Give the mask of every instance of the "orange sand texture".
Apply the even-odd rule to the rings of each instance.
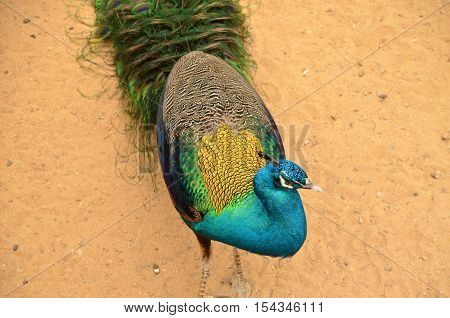
[[[442,0],[415,1],[409,0],[390,1],[250,0],[251,51],[258,65],[254,78],[255,85],[282,129],[289,157],[305,165],[311,178],[324,189],[323,193],[301,192],[309,224],[307,241],[299,253],[290,259],[281,260],[241,252],[243,265],[255,297],[442,297],[450,295],[449,265],[450,159],[450,5]],[[76,52],[80,47],[66,36],[87,30],[69,15],[71,1],[29,0],[0,0],[0,268],[0,297],[191,297],[197,294],[201,263],[199,250],[195,237],[179,218],[163,185],[156,192],[148,178],[133,178],[135,155],[123,159],[118,153],[130,153],[129,141],[123,131],[125,117],[112,80],[106,93],[97,98],[87,98],[79,94],[96,95],[105,85],[101,75],[83,72],[76,60]],[[213,243],[213,268],[207,286],[208,295],[228,296],[233,275],[232,248],[219,243]],[[309,127],[305,140],[300,137],[305,126]],[[91,9],[84,16],[94,17]],[[159,173],[156,182],[161,184],[162,179]]]

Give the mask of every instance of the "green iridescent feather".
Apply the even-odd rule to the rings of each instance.
[[[205,183],[201,170],[198,164],[199,159],[198,156],[198,146],[194,146],[188,142],[182,141],[192,139],[188,136],[181,136],[179,141],[176,143],[181,145],[179,152],[180,171],[183,177],[178,180],[182,186],[182,187],[186,189],[184,200],[190,202],[200,211],[204,214],[219,215],[221,211],[216,211],[213,206],[208,188]],[[255,133],[261,143],[264,152],[270,156],[276,158],[281,158],[285,155],[280,150],[278,142],[274,135],[267,133],[267,127],[261,127],[261,131]],[[253,190],[242,197],[238,197],[227,205],[229,206],[239,206],[250,196],[254,195]]]
[[[150,129],[155,124],[158,105],[167,77],[173,66],[179,58],[192,51],[202,51],[221,58],[236,69],[244,77],[249,78],[249,68],[254,64],[243,46],[248,35],[244,15],[238,1],[234,0],[148,0],[144,1],[132,0],[93,0],[97,15],[96,29],[91,38],[91,43],[102,41],[112,43],[114,47],[114,59],[120,86],[130,101],[125,111],[144,129]]]

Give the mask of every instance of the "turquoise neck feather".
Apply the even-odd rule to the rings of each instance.
[[[303,206],[299,195],[296,190],[278,188],[274,183],[275,167],[270,163],[263,168],[259,170],[254,179],[254,192],[250,193],[245,199],[237,204],[226,207],[219,216],[212,213],[206,214],[202,222],[198,223],[187,222],[190,227],[201,235],[254,253],[279,257],[293,256],[302,246],[306,237],[306,221]]]

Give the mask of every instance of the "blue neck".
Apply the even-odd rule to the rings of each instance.
[[[207,214],[202,223],[192,224],[192,228],[200,234],[215,240],[223,242],[254,253],[271,256],[285,257],[294,255],[302,246],[306,237],[306,221],[303,206],[299,195],[296,190],[277,187],[274,183],[276,168],[270,163],[256,173],[254,180],[254,192],[243,203],[225,208],[219,216]]]
[[[255,192],[267,212],[273,224],[272,228],[282,234],[281,240],[285,240],[288,245],[287,249],[291,249],[293,256],[301,247],[306,237],[306,220],[303,206],[297,190],[293,189],[281,188],[275,185],[274,181],[278,176],[276,169],[271,162],[257,173],[254,179],[254,186]]]

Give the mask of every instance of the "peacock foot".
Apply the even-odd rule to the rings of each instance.
[[[247,298],[251,296],[252,286],[247,280],[240,278],[238,274],[236,273],[235,273],[232,278],[231,283],[231,288],[229,297],[234,298]]]

